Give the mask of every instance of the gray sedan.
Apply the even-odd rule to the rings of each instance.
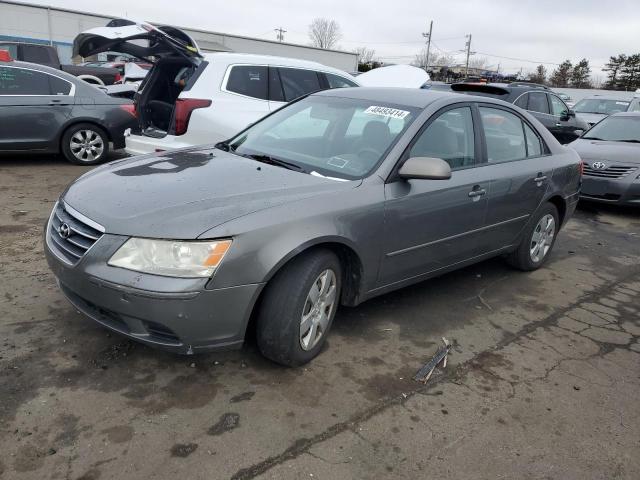
[[[69,186],[55,205],[45,231],[47,259],[65,296],[83,313],[107,327],[146,344],[187,354],[242,345],[249,325],[256,330],[257,344],[265,356],[284,365],[301,365],[320,353],[339,305],[354,306],[373,297],[501,254],[520,270],[536,270],[548,259],[559,230],[575,210],[581,178],[579,156],[561,145],[535,118],[507,103],[493,99],[414,89],[347,88],[312,94],[274,112],[225,143],[116,161],[93,170]]]
[[[609,203],[640,206],[640,112],[627,112],[612,115],[602,120],[577,140],[571,143],[570,147],[577,151],[584,162],[584,178],[580,196],[586,200]]]

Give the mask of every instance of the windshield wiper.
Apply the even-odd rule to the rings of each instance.
[[[589,139],[599,141],[605,141],[604,139],[596,137],[584,136],[583,135],[582,139]]]
[[[226,152],[231,152],[233,153],[235,149],[232,147],[228,141],[222,141],[215,144],[214,148],[222,150]]]
[[[640,143],[640,140],[636,139],[625,139],[621,140],[616,140],[620,142],[633,143]]]
[[[241,154],[242,156],[264,163],[285,168],[296,171],[305,172],[305,170],[300,166],[296,164],[279,159],[263,154]]]

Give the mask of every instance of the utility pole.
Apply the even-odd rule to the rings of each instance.
[[[432,34],[433,21],[430,21],[429,32],[427,33],[423,33],[422,36],[427,39],[427,50],[426,61],[425,70],[428,74],[430,51],[431,38]]]
[[[471,53],[470,48],[471,50],[471,44],[472,36],[473,35],[469,34],[464,36],[468,39],[465,45],[466,47],[466,61],[465,74],[465,78],[468,78],[469,60]]]
[[[282,29],[282,27],[280,27],[273,30],[277,32],[277,39],[280,43],[281,42],[284,40],[284,33],[288,32],[287,31]]]

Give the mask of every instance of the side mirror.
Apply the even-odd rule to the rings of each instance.
[[[442,159],[429,157],[412,157],[405,161],[405,162],[399,170],[398,175],[405,180],[412,179],[445,180],[451,178],[451,169],[449,164]]]
[[[575,111],[571,109],[569,109],[567,113],[568,117],[575,117],[576,115]]]
[[[570,109],[566,110],[568,111],[563,112],[563,114],[561,117],[562,120],[568,120],[571,118],[575,118],[576,115],[574,110]]]

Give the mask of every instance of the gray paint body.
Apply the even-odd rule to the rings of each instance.
[[[13,61],[0,64],[1,67],[20,68],[42,72],[66,80],[74,85],[73,95],[0,95],[0,151],[38,151],[46,153],[59,153],[61,146],[61,138],[65,130],[74,124],[88,122],[102,127],[107,133],[115,148],[124,148],[124,131],[128,128],[137,128],[137,119],[118,106],[125,104],[132,104],[131,100],[112,97],[101,90],[67,73],[45,66],[24,62]]]
[[[67,290],[80,297],[103,309],[139,318],[153,318],[181,334],[181,344],[170,348],[184,352],[241,344],[251,312],[262,288],[285,263],[313,245],[329,245],[348,256],[353,288],[345,289],[343,303],[354,305],[385,292],[509,251],[519,244],[521,233],[538,207],[552,197],[563,206],[565,222],[575,207],[580,180],[577,153],[560,145],[546,129],[532,117],[500,101],[423,90],[354,88],[323,92],[315,95],[361,98],[417,107],[423,110],[373,173],[361,181],[338,182],[259,163],[218,150],[200,147],[116,162],[95,169],[72,184],[60,198],[78,211],[104,226],[107,233],[73,268],[62,264],[49,248],[45,249],[50,265]],[[454,172],[449,180],[401,180],[395,172],[413,138],[442,109],[479,102],[515,111],[534,127],[549,148],[549,155],[501,164],[485,164]],[[158,238],[204,239],[233,238],[232,247],[211,280],[176,279],[138,273],[105,265],[107,260],[130,235]],[[147,297],[180,294],[195,295],[190,299],[159,300]],[[483,137],[477,132],[478,160],[484,162]],[[95,307],[77,307],[100,322]],[[480,187],[486,192],[476,200],[468,194]],[[150,335],[136,334],[135,339],[157,343]],[[159,312],[158,300],[168,307]],[[542,175],[548,177],[542,182],[533,181]],[[131,297],[139,304],[132,309]]]
[[[593,140],[585,138],[581,138],[569,144],[571,148],[575,150],[590,169],[585,174],[581,191],[581,197],[587,200],[605,203],[611,203],[634,206],[640,206],[640,181],[638,177],[640,173],[640,144],[635,143]],[[629,172],[618,178],[607,178],[610,174],[606,173],[612,167],[616,170],[626,166]],[[619,113],[614,116],[633,116],[640,117],[640,113]],[[601,170],[593,168],[596,162],[605,164],[605,169]]]

